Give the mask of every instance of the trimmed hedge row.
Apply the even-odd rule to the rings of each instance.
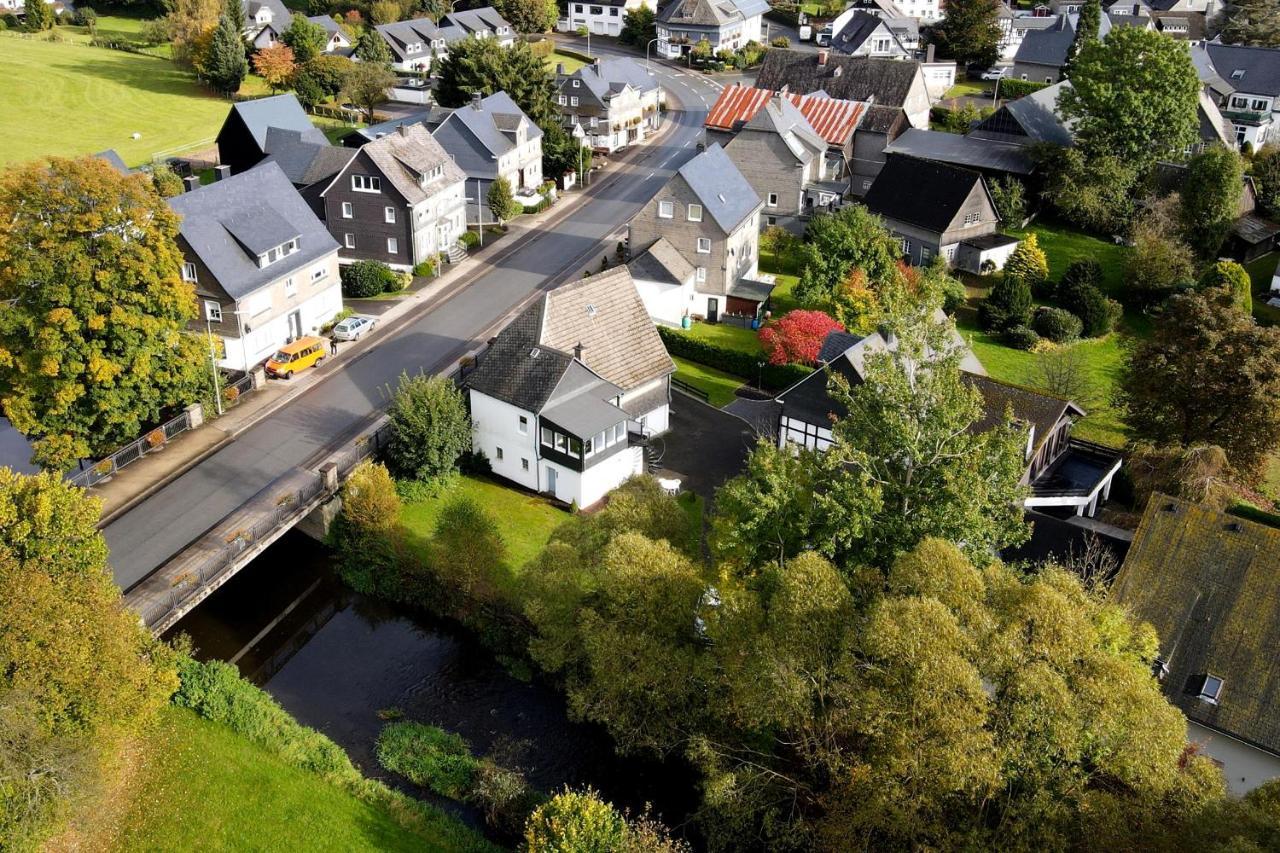
[[[766,363],[762,369],[758,367],[759,362],[765,360],[763,354],[753,354],[720,346],[691,336],[676,329],[658,326],[658,330],[669,353],[734,375],[749,381],[756,379],[758,372],[762,385],[768,390],[784,390],[811,373],[812,369],[803,365],[773,365]]]
[[[1012,100],[1020,98],[1045,88],[1048,84],[1029,80],[1013,79],[1000,79],[999,84],[999,94],[1006,100]]]

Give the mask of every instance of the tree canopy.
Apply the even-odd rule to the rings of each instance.
[[[554,27],[560,12],[555,0],[496,0],[495,5],[501,15],[520,33],[543,33]]]
[[[1223,43],[1267,47],[1280,46],[1280,9],[1273,0],[1233,0],[1225,3],[1218,17],[1219,35]]]
[[[1243,188],[1242,182],[1243,166],[1240,156],[1234,151],[1217,144],[1190,158],[1185,179],[1180,185],[1182,230],[1184,237],[1202,259],[1216,256],[1239,213],[1239,202]]]
[[[998,16],[1001,6],[1000,0],[951,0],[945,5],[945,17],[930,30],[930,39],[938,48],[940,55],[954,59],[962,65],[974,63],[992,65],[998,59],[998,47],[1001,37]]]
[[[237,92],[249,72],[249,65],[241,32],[237,29],[228,16],[224,14],[213,31],[208,47],[203,56],[203,60],[197,63],[197,69],[217,91],[227,93]]]
[[[533,53],[527,42],[518,41],[509,48],[501,46],[497,39],[470,37],[451,45],[447,56],[437,64],[439,80],[436,95],[441,106],[458,107],[469,102],[474,92],[487,96],[502,91],[507,93],[532,121],[542,127],[558,121],[559,115],[553,101],[555,94],[554,75],[541,58]]]
[[[292,49],[296,63],[305,63],[323,54],[328,42],[328,34],[323,27],[310,21],[300,13],[294,13],[289,25],[280,36],[280,42]]]
[[[198,399],[209,380],[208,346],[185,330],[197,313],[193,287],[180,278],[182,255],[176,243],[178,219],[143,176],[123,176],[102,160],[86,158],[76,160],[58,159],[11,168],[0,180],[0,347],[0,404],[15,427],[33,440],[36,462],[63,471],[83,457],[106,455],[176,409]]]
[[[802,270],[800,282],[796,286],[796,297],[805,305],[821,305],[828,302],[854,269],[861,269],[873,290],[895,277],[901,248],[879,219],[861,205],[851,204],[833,213],[812,217],[806,229],[804,244],[800,246],[798,262]]]
[[[413,377],[402,375],[389,409],[390,433],[387,454],[391,469],[401,476],[428,481],[455,468],[459,456],[471,447],[471,425],[461,394],[451,381],[443,377],[421,375]]]

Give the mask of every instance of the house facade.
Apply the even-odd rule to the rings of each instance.
[[[660,238],[627,264],[636,289],[651,320],[656,323],[672,327],[679,327],[685,317],[697,308],[696,269],[664,238]]]
[[[349,56],[353,48],[352,41],[334,18],[327,15],[317,15],[307,17],[308,22],[312,23],[324,29],[328,37],[325,48],[324,53],[329,54]]]
[[[556,99],[564,124],[568,127],[582,126],[587,146],[610,153],[642,141],[660,127],[662,91],[655,76],[651,76],[639,62],[630,58],[599,59],[568,74],[562,64],[557,67],[556,84],[558,91]]]
[[[790,100],[781,95],[774,95],[742,128],[723,149],[764,203],[760,227],[781,226],[795,233],[803,233],[805,221],[815,213],[830,210],[843,200],[843,187],[824,185],[826,144]]]
[[[377,260],[404,271],[451,249],[466,230],[465,175],[423,125],[401,125],[395,132],[362,146],[321,193],[328,230],[340,244],[339,254],[344,261]]]
[[[695,303],[689,315],[716,322],[726,315],[756,318],[773,287],[758,277],[758,240],[763,201],[720,146],[715,143],[680,168],[654,198],[647,202],[630,222],[628,243],[633,254],[639,254],[663,237],[695,270]]]
[[[510,46],[515,40],[515,29],[492,6],[449,12],[435,21],[425,17],[377,25],[375,29],[386,43],[393,56],[392,67],[398,70],[422,74],[431,73],[436,62],[447,56],[449,45],[471,36],[478,38],[495,38],[504,46]]]
[[[245,26],[243,34],[247,42],[257,50],[273,46],[278,43],[280,35],[289,27],[292,19],[292,12],[279,0],[241,0]]]
[[[567,2],[567,13],[560,29],[573,32],[583,28],[596,35],[618,36],[621,32],[626,13],[647,6],[652,9],[654,4],[646,0],[599,0],[595,2]]]
[[[1280,109],[1280,49],[1206,43],[1192,47],[1192,57],[1202,83],[1217,102],[1223,117],[1231,126],[1235,143],[1239,148],[1247,144],[1255,150],[1274,140],[1276,116]]]
[[[195,287],[200,313],[191,328],[223,339],[220,367],[247,371],[274,353],[280,346],[303,335],[315,333],[342,310],[337,244],[276,163],[267,163],[167,200],[170,206],[181,218],[178,241],[184,255],[182,277]]]
[[[891,27],[890,21],[867,12],[855,9],[847,11],[833,21],[828,41],[831,50],[848,56],[896,59],[912,59],[914,47],[918,45],[918,31],[912,47],[910,34],[904,41]]]
[[[644,447],[649,437],[669,429],[670,376],[676,370],[646,312],[626,267],[621,267],[550,291],[510,323],[477,358],[475,366],[465,376],[473,427],[473,448],[488,457],[494,473],[523,487],[581,507],[590,507],[627,479],[644,472]]]
[[[470,223],[495,221],[488,208],[487,195],[491,184],[500,177],[506,179],[514,193],[533,192],[542,184],[542,131],[515,103],[505,92],[499,92],[483,98],[477,93],[469,104],[452,112],[433,133],[435,139],[463,172],[467,180],[466,196],[477,201],[468,206],[467,216]]]
[[[328,141],[322,132],[312,124],[304,109],[292,93],[234,103],[216,138],[220,163],[231,167],[233,173],[242,172],[260,163],[267,155],[267,136],[269,129],[274,128],[296,131],[302,140],[320,145],[328,145]]]
[[[708,42],[712,50],[736,50],[751,42],[763,43],[764,39],[763,15],[771,8],[765,0],[673,0],[658,10],[656,21],[656,52],[666,58],[677,59],[685,55],[700,41]]]

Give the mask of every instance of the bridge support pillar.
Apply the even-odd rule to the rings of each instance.
[[[339,486],[338,473],[338,469],[336,464],[332,462],[326,462],[319,468],[319,472],[322,478],[325,491],[329,493],[336,493]]]
[[[327,541],[327,536],[331,526],[341,512],[342,505],[341,498],[335,495],[334,497],[322,504],[297,523],[296,530],[319,542],[323,543]]]

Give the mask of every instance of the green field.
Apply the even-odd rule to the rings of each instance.
[[[745,383],[741,378],[673,355],[673,360],[678,368],[674,377],[708,394],[708,403],[720,409],[735,399],[735,390]]]
[[[119,815],[106,810],[98,817],[107,824],[79,828],[87,849],[134,850],[306,850],[321,851],[386,850],[421,851],[446,849],[442,841],[407,830],[384,809],[362,801],[314,773],[292,766],[223,726],[208,721],[181,707],[166,708],[156,729],[145,739],[143,759]]]
[[[747,328],[743,328],[725,323],[694,322],[690,329],[681,333],[712,345],[753,355],[760,355],[762,351],[757,332]]]
[[[0,163],[18,162],[50,155],[75,156],[115,148],[130,166],[146,162],[156,154],[187,146],[210,145],[228,111],[229,103],[207,92],[189,75],[164,60],[112,50],[90,47],[72,40],[55,43],[5,33],[0,44],[7,81],[0,91]]]
[[[586,64],[584,61],[573,56],[558,52],[553,52],[545,58],[545,62],[550,69],[555,72],[558,64],[564,64],[566,73],[572,73]]]

